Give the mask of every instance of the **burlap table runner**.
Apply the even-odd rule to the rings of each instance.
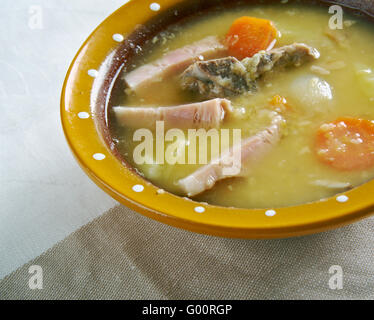
[[[144,217],[122,206],[118,206],[74,233],[42,255],[19,269],[0,282],[0,298],[5,299],[374,299],[374,257],[373,253],[374,233],[374,218],[341,229],[311,236],[292,239],[257,241],[216,238],[192,233],[164,225]],[[43,271],[43,289],[30,290],[29,285],[29,268],[33,265],[41,266]],[[332,290],[329,285],[330,274],[329,270],[332,265],[342,266],[344,285],[343,290]]]

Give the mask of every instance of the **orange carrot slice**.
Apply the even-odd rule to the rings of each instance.
[[[251,57],[255,54],[262,50],[270,50],[276,42],[277,30],[271,21],[257,18],[244,16],[234,21],[226,36],[226,40],[230,55],[235,57],[240,60],[241,60],[247,57]]]
[[[336,169],[348,171],[369,169],[374,166],[374,122],[368,120],[351,118],[340,118],[332,122],[324,124],[318,130],[316,138],[316,153],[319,160],[331,166]]]

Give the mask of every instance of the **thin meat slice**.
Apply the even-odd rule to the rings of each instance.
[[[215,36],[211,36],[192,44],[168,53],[158,60],[150,64],[145,65],[125,75],[124,79],[129,89],[135,92],[137,92],[146,87],[153,82],[161,81],[169,76],[183,71],[193,63],[199,60],[218,58],[223,57],[227,55],[227,47],[219,41],[219,39]]]
[[[253,166],[266,156],[281,139],[281,128],[284,121],[283,117],[276,113],[269,127],[253,136],[243,140],[241,144],[235,146],[224,153],[221,157],[202,167],[190,175],[178,181],[178,184],[185,195],[192,197],[212,188],[218,181],[229,178],[247,176],[253,168]]]
[[[241,94],[247,92],[255,92],[257,88],[256,80],[266,73],[278,68],[283,68],[295,66],[300,66],[304,63],[319,58],[320,54],[317,50],[305,44],[299,43],[294,44],[278,48],[268,51],[261,51],[250,58],[246,58],[241,61],[233,57],[197,62],[192,65],[182,74],[181,81],[182,88],[191,91],[196,92],[207,98],[220,97],[224,97]]]
[[[185,129],[208,128],[214,128],[219,127],[220,123],[224,120],[226,114],[232,112],[231,102],[226,99],[214,99],[208,101],[177,106],[169,107],[114,107],[113,109],[119,124],[129,128],[143,128],[154,129],[156,121],[164,121],[165,128],[178,128]]]

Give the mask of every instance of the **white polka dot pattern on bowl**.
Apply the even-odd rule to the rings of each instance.
[[[161,7],[160,4],[157,3],[153,3],[150,5],[150,9],[153,11],[159,11]]]
[[[142,185],[135,185],[132,187],[133,191],[134,191],[138,193],[143,192],[144,190],[144,186]]]
[[[120,34],[114,34],[112,38],[113,38],[114,41],[118,42],[122,42],[124,40],[124,36]]]
[[[275,216],[276,215],[276,211],[274,210],[267,210],[265,213],[266,216],[271,217]]]
[[[157,195],[165,194],[165,190],[161,189],[158,189],[156,193],[157,193]]]
[[[104,154],[100,153],[97,153],[93,155],[93,158],[98,161],[104,160],[106,157]]]
[[[345,203],[350,199],[345,195],[341,195],[337,197],[336,200],[340,203]]]
[[[98,75],[98,71],[94,69],[89,69],[91,70],[87,70],[89,71],[87,72],[89,76],[90,76],[94,78],[96,78]]]
[[[85,112],[79,112],[78,115],[79,118],[82,119],[88,119],[90,117],[89,113]]]
[[[200,213],[204,213],[205,212],[205,208],[201,206],[197,206],[199,207],[195,207],[194,210],[195,212]]]

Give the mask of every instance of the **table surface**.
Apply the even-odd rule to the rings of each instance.
[[[60,123],[59,102],[62,85],[67,70],[72,59],[83,42],[100,22],[112,12],[126,2],[125,0],[80,0],[70,1],[48,0],[2,0],[0,10],[0,71],[0,103],[2,114],[0,118],[0,209],[0,279],[31,259],[39,255],[77,229],[115,205],[117,203],[92,183],[77,165],[65,141]]]
[[[0,15],[0,105],[1,109],[0,128],[0,279],[41,254],[61,240],[66,239],[35,262],[45,265],[47,273],[64,283],[65,273],[74,274],[65,296],[86,296],[80,291],[90,285],[94,294],[102,284],[116,297],[147,298],[171,297],[178,298],[212,297],[297,298],[355,298],[374,299],[374,268],[372,252],[374,217],[342,229],[302,238],[264,241],[250,241],[214,238],[190,233],[159,224],[118,206],[91,225],[86,224],[118,204],[94,184],[77,165],[65,141],[60,123],[59,108],[60,94],[66,71],[77,50],[93,29],[108,15],[127,0],[16,0],[1,0]],[[3,284],[4,293],[17,296],[25,283],[24,279],[28,274],[27,265],[12,277],[8,277]],[[345,272],[345,291],[331,291],[328,285],[330,266],[342,266]],[[64,238],[85,224],[81,232]],[[27,288],[25,295],[37,294]],[[96,272],[97,278],[90,277],[92,269]],[[49,290],[40,292],[51,298]],[[57,289],[55,297],[65,294]],[[91,239],[108,239],[102,242]]]

